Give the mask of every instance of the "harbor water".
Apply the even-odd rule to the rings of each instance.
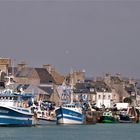
[[[105,124],[85,125],[55,125],[50,124],[46,125],[33,127],[0,127],[0,140],[140,140],[140,124]]]

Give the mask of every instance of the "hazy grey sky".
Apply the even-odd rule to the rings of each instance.
[[[126,76],[140,77],[140,1],[130,0],[122,0],[118,1],[112,0],[89,0],[91,1],[85,0],[78,1],[70,0],[57,0],[43,1],[39,0],[33,1],[34,0],[26,1],[22,0],[18,1],[4,1],[0,0],[0,57],[9,57],[16,60],[15,63],[25,60],[30,66],[40,67],[44,64],[51,64],[61,73],[65,73],[69,72],[71,68],[75,70],[80,70],[85,69],[87,75],[98,76],[108,72],[113,74],[116,73],[120,73]]]

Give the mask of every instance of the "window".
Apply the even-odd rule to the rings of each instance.
[[[103,99],[105,99],[105,95],[103,95]]]
[[[114,95],[114,99],[116,99],[116,95]]]

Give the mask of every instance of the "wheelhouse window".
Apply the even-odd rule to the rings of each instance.
[[[17,100],[18,97],[13,97],[13,100]]]

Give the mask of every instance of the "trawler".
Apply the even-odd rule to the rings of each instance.
[[[0,82],[0,125],[3,126],[11,125],[22,126],[30,126],[35,125],[36,121],[35,120],[34,115],[31,111],[30,106],[28,103],[32,101],[33,97],[33,94],[31,93],[27,93],[17,92],[15,89],[11,88],[13,86],[14,82],[10,82],[13,81],[11,76],[8,76],[7,78],[8,80],[6,84],[4,82]]]

